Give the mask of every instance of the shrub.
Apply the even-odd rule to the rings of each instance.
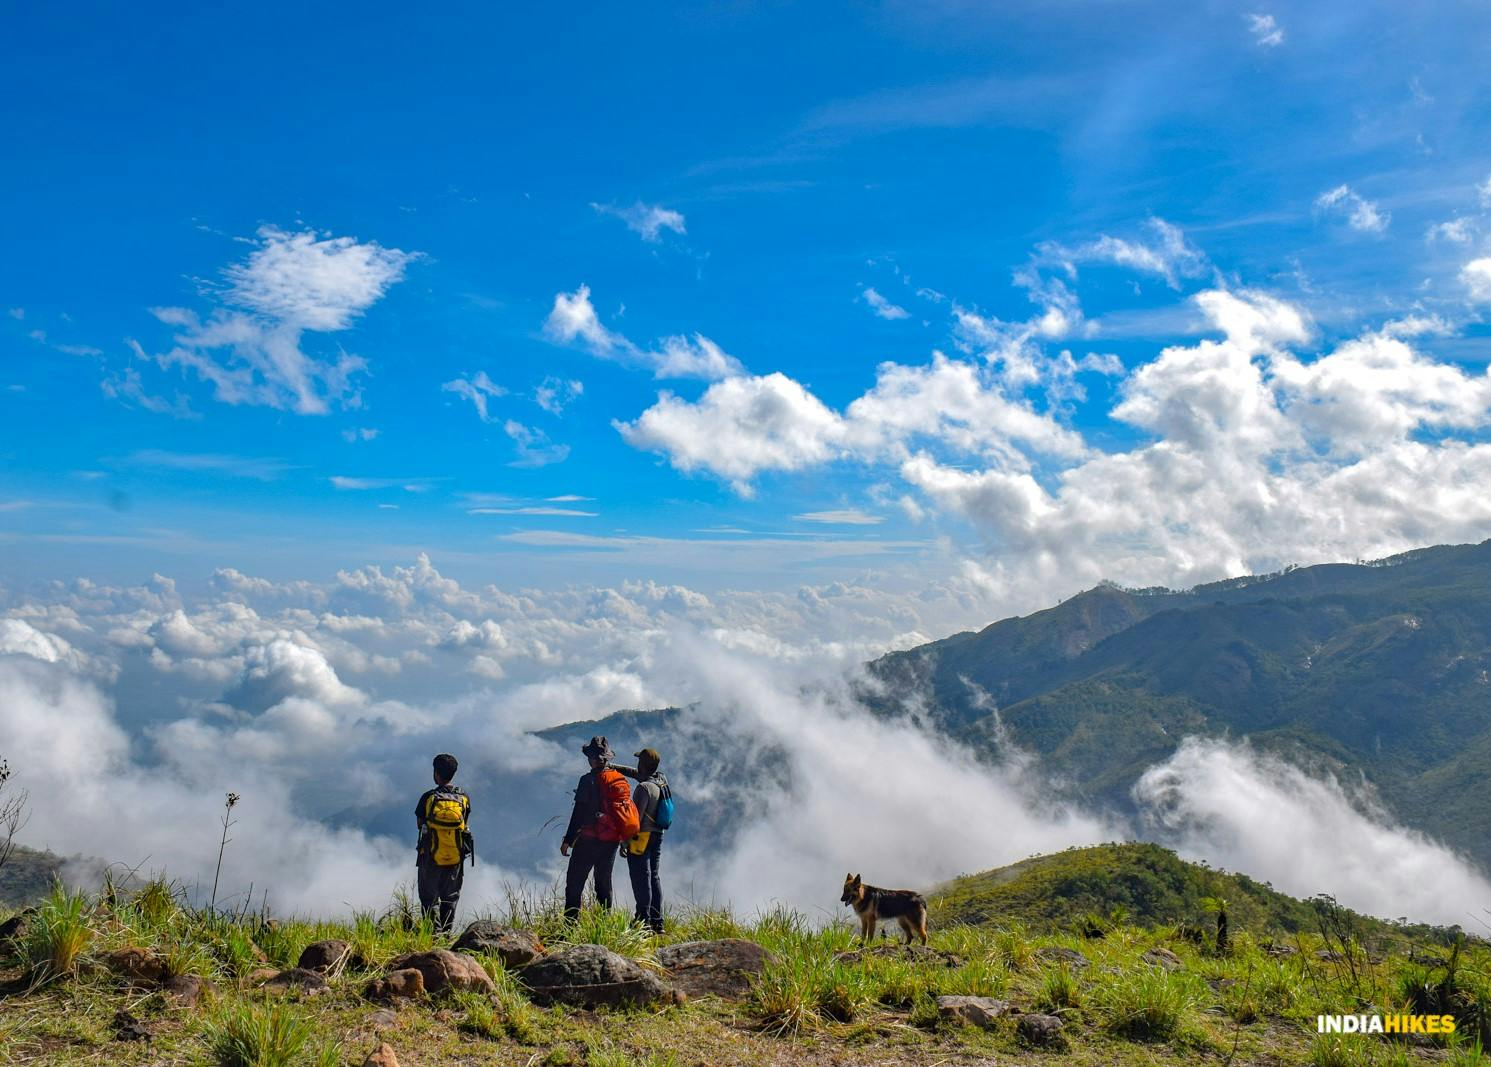
[[[28,923],[22,953],[35,981],[43,982],[75,973],[82,954],[94,937],[94,932],[89,924],[88,903],[85,894],[69,892],[59,882]]]
[[[998,997],[1004,993],[1008,982],[1008,972],[1002,962],[988,957],[970,961],[957,968],[949,970],[937,976],[934,981],[939,992],[948,995],[958,995]]]
[[[1034,1000],[1035,1006],[1044,1012],[1057,1013],[1080,1006],[1080,987],[1077,979],[1068,966],[1062,964],[1043,971]]]
[[[1308,1061],[1311,1067],[1362,1067],[1373,1062],[1373,1046],[1368,1039],[1359,1035],[1321,1034],[1316,1036],[1310,1048]]]
[[[555,945],[596,944],[633,959],[650,959],[654,952],[654,935],[647,928],[635,923],[631,917],[622,910],[605,908],[596,905],[584,908],[577,918],[555,941]]]
[[[736,938],[743,936],[744,932],[728,909],[697,906],[688,909],[676,922],[675,930],[680,939],[685,941]]]
[[[1170,972],[1158,967],[1143,967],[1113,976],[1099,988],[1097,1002],[1103,1013],[1105,1027],[1112,1032],[1135,1040],[1158,1041],[1167,1040],[1177,1035],[1189,1020],[1200,998],[1193,979],[1179,972]]]
[[[204,1029],[208,1050],[220,1067],[288,1067],[307,1045],[312,1035],[312,1027],[309,1021],[296,1015],[285,1005],[258,1005],[239,1002],[228,1004],[209,1019]]]
[[[795,953],[786,956],[778,963],[768,967],[756,981],[751,1002],[752,1011],[760,1018],[766,1031],[777,1036],[792,1036],[821,1022],[819,1011],[820,994],[827,984],[828,960],[815,954]]]
[[[1035,959],[1034,948],[1022,927],[1016,926],[999,930],[995,936],[995,946],[1005,965],[1010,971],[1021,971],[1027,969]]]

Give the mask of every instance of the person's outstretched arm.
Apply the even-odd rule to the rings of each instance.
[[[640,780],[640,773],[637,768],[613,763],[609,763],[608,767],[620,773],[624,776],[636,780]]]

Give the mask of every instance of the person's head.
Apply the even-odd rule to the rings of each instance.
[[[660,765],[660,755],[654,748],[645,748],[634,755],[638,762],[638,773],[644,778],[656,773]]]
[[[582,747],[581,752],[589,760],[592,770],[599,770],[608,764],[614,756],[605,736],[593,736],[589,742]]]
[[[453,779],[458,768],[458,763],[455,757],[447,753],[441,753],[433,758],[433,771],[435,783],[442,785],[449,784]]]

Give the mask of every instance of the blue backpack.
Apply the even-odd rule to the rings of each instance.
[[[673,822],[675,811],[675,804],[669,787],[663,783],[652,821],[655,828],[660,831],[668,830]]]

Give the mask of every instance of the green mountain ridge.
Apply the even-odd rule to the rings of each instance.
[[[1370,564],[1330,564],[1220,582],[1181,592],[1098,586],[1046,610],[882,657],[868,666],[874,685],[863,687],[862,700],[880,714],[909,714],[996,759],[1005,744],[1032,752],[1083,801],[1132,811],[1131,787],[1146,768],[1169,757],[1185,735],[1248,739],[1255,747],[1368,781],[1388,808],[1407,825],[1443,839],[1485,867],[1491,846],[1491,551],[1488,543],[1427,548]]]

